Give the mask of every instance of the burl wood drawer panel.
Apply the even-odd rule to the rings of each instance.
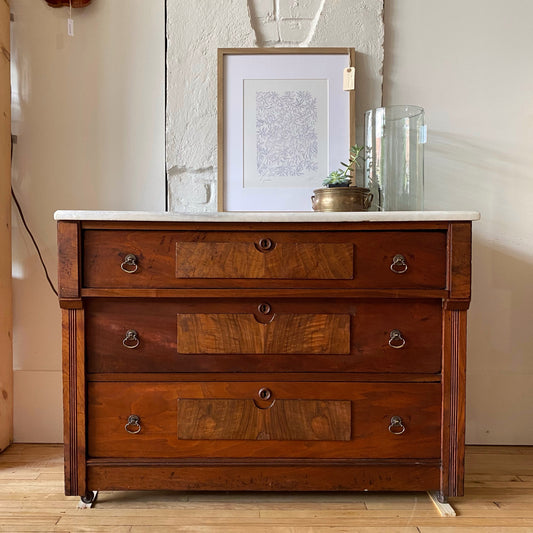
[[[349,401],[327,400],[302,400],[278,399],[257,401],[248,399],[178,399],[177,410],[177,438],[181,440],[274,440],[349,441],[351,436],[351,406]],[[259,393],[268,396],[271,392],[264,387]]]
[[[421,288],[442,289],[446,287],[446,231],[278,232],[224,232],[85,230],[83,234],[83,286],[87,288],[119,288],[236,287],[282,287]],[[135,256],[132,263],[126,258]]]
[[[257,317],[256,313],[177,313],[177,354],[350,354],[350,314],[298,313],[279,312]]]
[[[382,383],[220,382],[88,382],[88,455],[94,457],[194,458],[198,457],[285,458],[438,458],[440,454],[441,387],[439,383]]]
[[[364,372],[439,373],[441,366],[441,300],[415,300],[271,299],[267,302],[254,299],[203,299],[197,300],[101,299],[86,299],[85,307],[87,371],[91,373],[106,372],[269,372]],[[126,340],[127,331],[136,331],[135,339]]]

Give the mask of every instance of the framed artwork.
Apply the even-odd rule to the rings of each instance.
[[[355,50],[350,48],[254,48],[250,49],[218,49],[218,211],[311,211],[312,190],[321,186],[322,180],[346,158],[351,145],[355,144],[355,91],[343,89],[344,68],[354,68]]]

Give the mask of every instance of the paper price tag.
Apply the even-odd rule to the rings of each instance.
[[[74,22],[72,18],[68,18],[67,23],[67,32],[69,36],[73,37],[74,35]]]
[[[353,67],[348,67],[344,69],[343,74],[343,90],[346,91],[354,90],[355,88],[355,68]]]

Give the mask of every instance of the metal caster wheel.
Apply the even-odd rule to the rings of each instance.
[[[96,499],[97,493],[97,491],[88,491],[85,495],[80,497],[80,501],[78,505],[78,508],[83,509],[92,507]]]

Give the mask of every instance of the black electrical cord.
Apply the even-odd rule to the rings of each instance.
[[[11,188],[11,194],[16,206],[21,220],[32,241],[35,248],[38,254],[40,261],[45,273],[48,282],[53,292],[54,292],[57,297],[58,293],[52,282],[38,245],[32,233],[27,224],[20,205],[12,187]]]
[[[57,297],[58,293],[52,282],[38,245],[25,219],[22,209],[13,189],[11,185],[11,194],[22,222],[31,239],[34,246],[37,252],[42,266],[45,272],[46,278],[53,292],[54,292]],[[13,157],[13,137],[11,140],[11,161]]]

